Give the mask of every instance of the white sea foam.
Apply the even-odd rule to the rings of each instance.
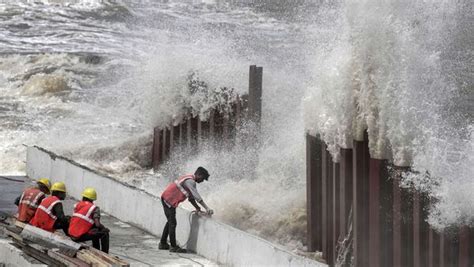
[[[472,30],[466,31],[464,27],[473,21],[464,12],[470,4],[462,1],[452,5],[442,1],[434,1],[432,5],[416,2],[408,3],[365,1],[328,6],[337,16],[326,18],[327,31],[319,30],[317,37],[324,42],[316,47],[315,68],[315,84],[308,89],[305,101],[305,118],[307,130],[313,134],[320,134],[337,160],[339,147],[351,147],[350,139],[362,140],[364,130],[368,130],[371,157],[390,159],[398,166],[413,166],[413,173],[407,176],[407,180],[440,200],[432,207],[430,221],[440,227],[460,222],[469,223],[473,218],[474,210],[468,192],[472,191],[471,182],[474,169],[472,162],[472,100],[472,75],[470,54],[472,54]],[[332,36],[337,31],[337,37]]]
[[[430,6],[419,3],[334,2],[294,8],[270,2],[255,9],[250,5],[207,1],[195,4],[185,1],[120,3],[96,7],[97,1],[80,1],[84,7],[65,5],[8,5],[0,9],[6,19],[0,22],[0,39],[5,41],[0,62],[0,109],[3,113],[0,144],[2,172],[21,172],[24,168],[24,143],[41,145],[139,186],[159,196],[167,182],[202,165],[211,171],[211,181],[201,185],[204,197],[216,211],[216,217],[238,227],[292,247],[305,248],[305,188],[304,131],[321,134],[336,159],[338,147],[350,147],[353,139],[361,140],[364,129],[369,129],[371,156],[378,158],[392,158],[397,165],[411,165],[421,174],[413,173],[405,178],[441,199],[433,209],[431,222],[440,226],[457,221],[469,221],[472,207],[468,188],[472,179],[472,121],[466,120],[466,99],[472,99],[472,72],[466,55],[472,54],[472,35],[467,26],[469,4],[458,3],[451,5],[439,1]],[[211,88],[230,87],[242,94],[247,90],[249,64],[264,66],[262,137],[258,143],[242,142],[237,146],[206,146],[198,153],[189,150],[176,155],[157,173],[150,173],[152,127],[179,120],[188,106],[201,115],[217,104],[204,94],[190,95],[188,89],[189,75],[193,72]],[[285,11],[275,14],[264,10],[281,5]],[[423,179],[427,170],[431,179]],[[45,79],[59,81],[48,84]]]

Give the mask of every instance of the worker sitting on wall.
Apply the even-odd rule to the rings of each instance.
[[[186,253],[186,249],[179,247],[176,242],[176,227],[177,223],[176,218],[176,209],[179,204],[188,198],[191,204],[195,207],[197,212],[202,212],[197,202],[206,209],[206,214],[213,215],[213,210],[206,205],[196,189],[196,183],[200,183],[208,179],[209,175],[208,171],[203,167],[199,167],[193,175],[186,175],[181,177],[177,180],[169,184],[161,196],[162,203],[167,222],[164,228],[159,246],[159,248],[164,250],[169,249],[170,252]],[[169,234],[171,247],[166,242]]]
[[[73,241],[80,242],[88,241],[92,240],[93,247],[102,251],[108,254],[109,248],[109,230],[100,223],[100,209],[93,203],[97,198],[97,194],[94,188],[85,188],[82,194],[82,201],[75,205],[69,228],[69,233]]]
[[[67,236],[68,234],[69,221],[70,217],[65,215],[63,209],[62,200],[64,200],[66,196],[66,188],[65,184],[61,182],[57,182],[52,185],[51,190],[51,196],[44,198],[36,211],[34,216],[30,222],[32,225],[47,231],[53,232],[57,229],[62,229]]]
[[[46,195],[50,193],[50,187],[51,187],[49,179],[45,178],[42,178],[36,181],[36,185],[31,187],[26,188],[21,195],[16,198],[15,203],[18,207],[18,215],[17,220],[28,224],[35,214],[36,210],[40,204],[42,200],[46,197]]]

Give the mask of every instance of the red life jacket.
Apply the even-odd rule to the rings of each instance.
[[[31,188],[27,188],[22,194],[20,198],[18,209],[18,220],[22,222],[29,223],[35,214],[36,210],[41,202],[45,195],[40,189],[33,187]]]
[[[53,209],[56,204],[62,203],[58,197],[54,196],[49,196],[43,200],[37,209],[34,216],[30,222],[32,225],[47,231],[54,232],[54,224],[57,218],[52,212]]]
[[[182,202],[188,198],[190,194],[189,190],[185,187],[183,185],[184,181],[188,179],[195,179],[195,175],[184,175],[179,178],[172,183],[170,183],[160,197],[164,200],[170,205],[175,208]]]
[[[73,237],[78,238],[90,230],[94,224],[93,213],[96,208],[94,204],[88,201],[82,201],[77,203],[74,208],[74,212],[71,219],[69,227],[69,235]]]

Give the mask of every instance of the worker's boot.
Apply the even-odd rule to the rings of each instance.
[[[170,245],[167,243],[161,243],[160,241],[159,245],[159,249],[162,250],[166,250],[170,249]]]
[[[174,246],[176,247],[172,247],[168,250],[171,252],[180,253],[186,253],[187,251],[187,250],[178,246]]]

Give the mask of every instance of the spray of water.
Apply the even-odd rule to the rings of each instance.
[[[472,68],[473,38],[472,26],[473,18],[468,11],[473,5],[462,1],[455,4],[432,0],[430,5],[419,2],[408,3],[363,1],[355,3],[334,4],[327,7],[336,17],[329,33],[338,32],[337,37],[322,33],[322,39],[333,45],[319,45],[315,63],[315,83],[307,92],[305,100],[306,129],[311,133],[320,134],[337,160],[339,147],[350,148],[352,139],[361,140],[364,129],[368,130],[371,157],[391,159],[398,166],[412,166],[413,171],[406,176],[406,181],[427,192],[439,200],[431,209],[430,223],[441,228],[449,225],[472,222],[473,207],[471,199],[473,166]]]
[[[216,218],[290,247],[304,249],[306,219],[305,210],[304,131],[321,134],[336,160],[338,147],[350,147],[353,139],[361,139],[364,130],[368,128],[371,155],[376,158],[390,158],[398,165],[411,165],[415,171],[405,178],[440,199],[432,211],[432,223],[442,226],[450,223],[470,221],[473,207],[469,192],[473,190],[472,61],[472,5],[468,2],[446,3],[442,1],[408,3],[365,1],[341,1],[305,5],[280,1],[261,1],[255,6],[242,1],[176,1],[123,3],[99,1],[45,1],[41,4],[28,2],[0,6],[0,38],[4,43],[0,63],[0,109],[3,117],[0,143],[2,172],[23,172],[24,143],[41,145],[91,166],[113,174],[159,195],[167,182],[200,166],[206,166],[212,174],[210,182],[202,186],[203,196],[216,211]],[[204,113],[215,104],[202,94],[189,94],[189,76],[192,72],[212,89],[228,87],[241,94],[247,89],[247,69],[250,64],[264,65],[263,114],[260,139],[252,144],[239,139],[235,144],[204,144],[200,152],[181,150],[157,174],[150,171],[150,151],[153,127],[179,120],[185,108],[191,106],[195,113]]]

